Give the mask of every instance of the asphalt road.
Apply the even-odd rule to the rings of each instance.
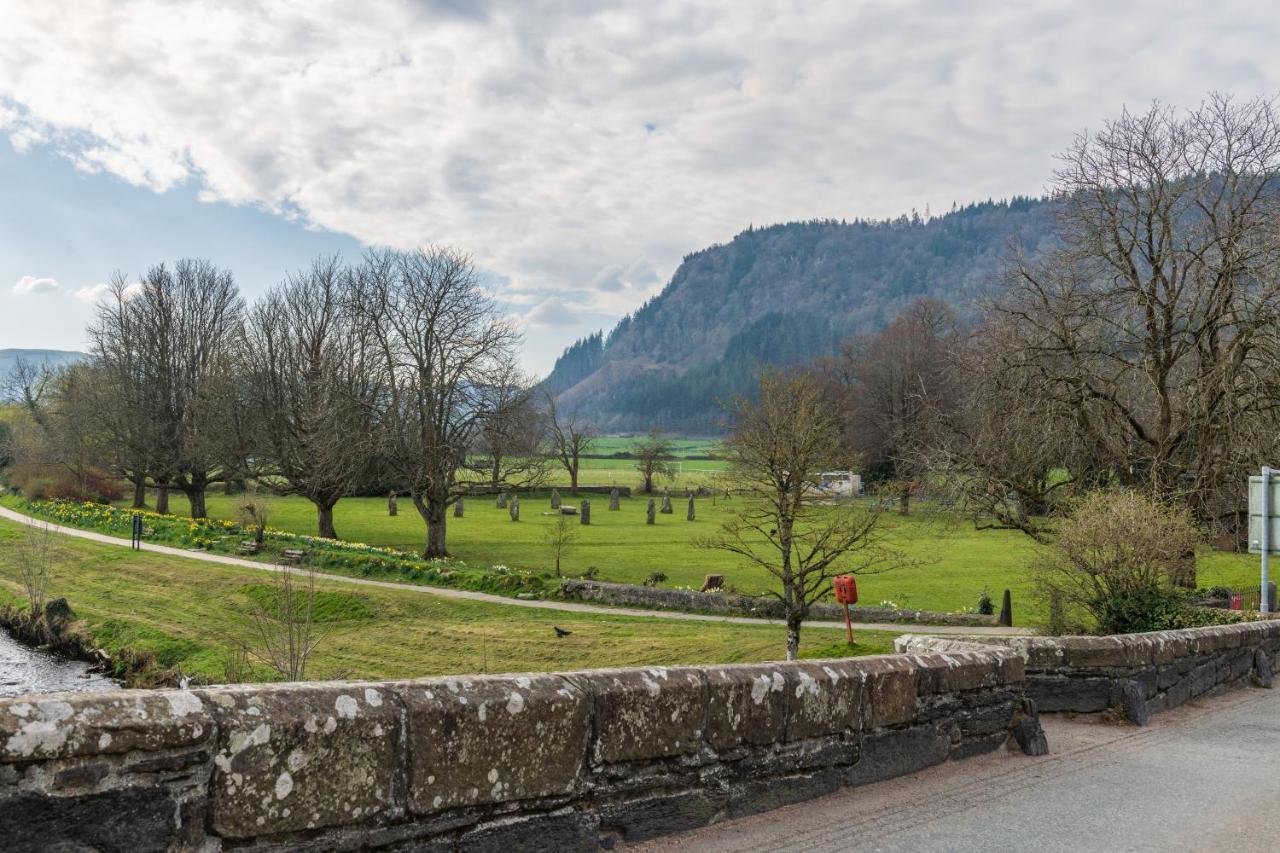
[[[1155,716],[1147,729],[1104,724],[1093,718],[1044,718],[1052,754],[1036,759],[1009,751],[948,764],[918,774],[674,836],[628,849],[656,853],[664,851],[1033,851],[1037,853],[1103,851],[1280,851],[1280,691],[1248,688],[1191,703]]]
[[[606,606],[554,600],[524,600],[476,591],[383,581],[318,572],[316,576],[330,582],[399,590],[448,598],[475,600],[500,605],[534,609],[592,613],[602,615],[754,625],[784,625],[780,620]],[[1017,627],[979,627],[926,625],[921,623],[860,623],[855,623],[855,630],[869,630],[964,635],[1024,635],[1032,633],[1029,629]],[[292,574],[305,575],[307,571],[227,556],[142,542],[143,551],[263,571],[283,570]],[[48,525],[57,533],[119,547],[131,547],[130,540],[59,525]],[[0,506],[0,518],[28,525],[40,525],[45,521]],[[845,630],[844,623],[813,620],[805,622],[805,628]]]

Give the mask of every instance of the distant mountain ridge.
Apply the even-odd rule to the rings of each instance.
[[[37,366],[58,367],[83,361],[90,357],[84,352],[44,349],[2,348],[0,352],[0,395],[5,394],[10,377],[21,361]]]
[[[1011,200],[975,203],[927,220],[915,214],[888,221],[809,221],[746,229],[729,242],[687,255],[664,290],[608,332],[583,338],[565,350],[546,381],[565,407],[573,407],[605,430],[641,430],[656,426],[690,434],[713,434],[721,427],[718,402],[747,389],[760,365],[786,365],[831,353],[848,334],[884,328],[902,307],[921,296],[932,296],[953,305],[962,316],[972,316],[980,300],[997,288],[1001,265],[1012,243],[1033,254],[1054,240],[1054,202],[1018,196]]]

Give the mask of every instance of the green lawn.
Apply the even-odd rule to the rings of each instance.
[[[325,638],[314,658],[309,678],[393,678],[465,673],[557,670],[602,666],[761,661],[781,658],[785,646],[782,628],[576,614],[442,598],[433,594],[362,588],[323,579],[318,585]],[[213,680],[221,680],[234,639],[251,635],[253,601],[269,594],[265,573],[58,537],[56,567],[49,585],[50,597],[65,596],[99,642],[113,652],[124,646],[156,653],[159,664]],[[811,629],[803,634],[805,654],[868,654],[890,652],[894,633],[858,632],[858,644],[851,650],[839,642],[840,634],[829,629]],[[0,603],[18,603],[21,587],[0,561]],[[0,520],[0,552],[20,534],[16,524]],[[553,625],[570,630],[572,635],[557,640]]]
[[[579,482],[584,485],[625,486],[636,490],[641,486],[642,480],[634,459],[605,459],[593,458],[581,460]],[[725,460],[689,459],[678,458],[674,463],[676,470],[672,478],[660,481],[659,488],[667,485],[673,492],[701,486],[712,488],[723,483],[728,466]],[[548,469],[547,486],[567,486],[569,482],[568,474],[562,466],[556,465]],[[593,449],[594,453],[614,452]]]
[[[889,512],[883,518],[885,543],[905,553],[915,564],[893,571],[859,577],[861,603],[875,605],[889,600],[904,608],[951,612],[972,608],[984,588],[997,600],[1003,589],[1013,590],[1016,625],[1040,620],[1043,607],[1034,599],[1028,570],[1037,556],[1037,549],[1025,535],[1011,531],[976,530],[969,520],[933,511],[922,505],[906,519]],[[673,498],[674,514],[659,515],[656,526],[645,525],[646,496],[638,495],[621,501],[621,511],[608,513],[606,496],[592,496],[592,525],[579,528],[579,539],[564,561],[565,574],[577,575],[593,566],[602,580],[642,584],[655,570],[668,575],[664,585],[699,587],[706,573],[726,573],[729,585],[753,594],[772,588],[772,577],[726,553],[696,547],[693,540],[713,534],[734,503],[721,498],[697,500],[697,522],[686,521],[684,498]],[[515,522],[489,498],[468,500],[464,519],[448,518],[448,542],[451,553],[473,566],[484,568],[495,565],[538,571],[550,568],[543,530],[553,520],[545,494],[522,498],[522,521]],[[336,505],[335,522],[339,535],[350,540],[414,550],[421,547],[426,528],[409,501],[400,501],[400,515],[388,518],[385,499],[348,498]],[[1257,579],[1257,558],[1205,551],[1199,561],[1200,585],[1246,586]],[[314,533],[314,509],[303,499],[285,498],[274,501],[271,525],[290,532]],[[210,494],[209,511],[214,516],[234,518],[236,498]]]

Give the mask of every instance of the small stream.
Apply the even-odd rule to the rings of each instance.
[[[120,685],[112,679],[100,674],[88,672],[89,664],[83,662],[63,660],[47,652],[22,645],[0,628],[0,698],[39,693],[70,692],[98,692],[119,689]]]

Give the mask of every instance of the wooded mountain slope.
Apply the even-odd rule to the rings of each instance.
[[[925,221],[917,215],[879,222],[810,221],[747,229],[726,245],[716,245],[687,256],[663,291],[607,333],[588,336],[566,349],[546,382],[562,402],[607,431],[644,430],[656,426],[690,434],[711,434],[720,430],[720,402],[748,389],[760,365],[784,365],[826,355],[851,333],[881,329],[910,301],[927,295],[949,302],[963,318],[973,315],[980,300],[998,286],[1002,260],[1014,242],[1033,253],[1054,239],[1053,202],[1018,197],[1010,201],[975,203]]]

